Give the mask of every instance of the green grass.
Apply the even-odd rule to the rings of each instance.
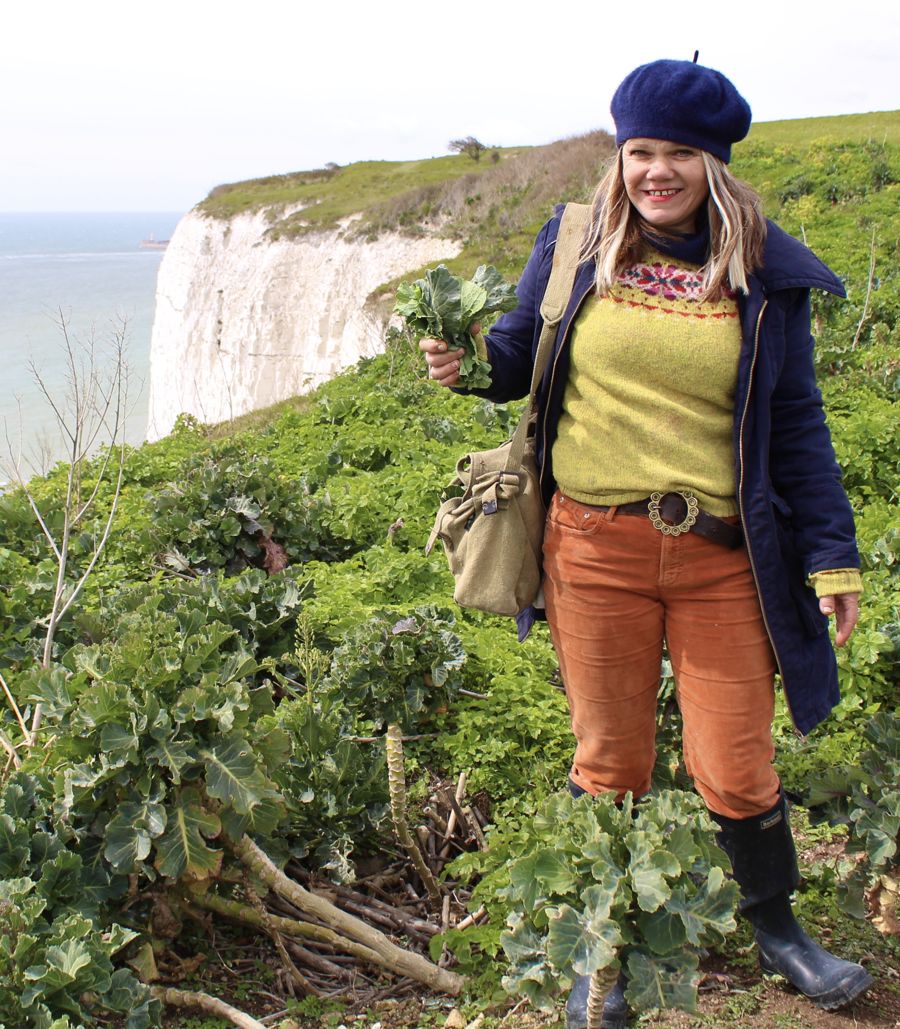
[[[801,146],[825,137],[832,137],[843,142],[864,142],[871,139],[900,145],[900,111],[884,111],[846,115],[754,123],[747,140],[736,145],[734,149],[735,157],[739,157],[742,149],[753,143],[762,143],[768,146]]]

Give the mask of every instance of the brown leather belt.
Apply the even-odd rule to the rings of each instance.
[[[654,526],[665,535],[677,536],[689,531],[726,548],[735,549],[743,544],[743,533],[740,525],[719,518],[701,510],[695,497],[690,492],[668,492],[664,494],[656,492],[646,499],[615,506],[618,513],[648,516]]]

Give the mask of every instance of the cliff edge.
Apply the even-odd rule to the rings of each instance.
[[[219,221],[194,211],[181,218],[160,266],[151,342],[148,441],[165,436],[183,411],[209,424],[224,421],[311,389],[361,357],[377,353],[382,346],[387,317],[366,304],[366,299],[379,285],[418,268],[457,256],[463,245],[453,240],[386,233],[371,241],[355,238],[347,231],[352,219],[346,219],[336,228],[287,239],[271,239],[265,234],[271,223],[263,210]]]

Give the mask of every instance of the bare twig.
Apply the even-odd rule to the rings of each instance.
[[[436,990],[456,995],[463,989],[464,981],[461,976],[438,967],[420,955],[396,946],[385,935],[288,878],[250,838],[245,836],[234,847],[234,854],[270,887],[302,911],[319,919],[338,933],[345,935],[369,948],[377,954],[379,963],[402,975],[410,977]]]
[[[353,904],[358,912],[371,916],[373,912],[379,912],[399,928],[410,933],[427,937],[435,935],[440,931],[435,925],[410,915],[391,904],[386,903],[376,898],[368,896],[342,884],[332,884],[332,888],[342,904],[346,903],[348,907]]]
[[[0,745],[7,753],[11,762],[16,769],[21,768],[21,761],[14,746],[3,731],[0,729]]]
[[[455,928],[459,930],[463,930],[477,923],[487,916],[487,909],[483,906],[476,911],[460,921]]]
[[[451,898],[449,893],[444,895],[441,917],[441,931],[445,932],[449,929],[450,921],[450,906]],[[449,962],[451,957],[451,953],[445,942],[438,963],[441,967],[445,967]]]
[[[466,806],[463,810],[469,830],[474,838],[478,848],[482,850],[486,849],[486,841],[480,825],[470,806]]]
[[[54,533],[22,471],[22,450],[15,455],[7,434],[7,446],[12,463],[12,474],[27,500],[56,561],[56,576],[49,613],[37,620],[44,630],[42,666],[47,669],[51,663],[56,633],[60,623],[77,599],[95,568],[108,541],[117,511],[123,481],[126,449],[124,427],[127,408],[127,371],[124,358],[127,324],[124,320],[113,336],[113,362],[110,370],[101,374],[95,340],[92,335],[87,342],[77,342],[70,334],[66,317],[60,309],[57,323],[61,333],[67,386],[63,402],[58,401],[44,376],[32,361],[30,367],[32,376],[53,414],[62,436],[67,442],[67,467],[64,499],[57,515],[62,518],[59,534]],[[71,543],[84,519],[94,510],[104,483],[109,483],[114,466],[116,471],[112,489],[112,497],[99,537],[95,537],[88,561],[73,582],[69,567]],[[85,497],[84,480],[92,449],[104,439],[109,444],[93,471],[93,485]],[[35,705],[26,739],[29,746],[34,747],[42,720],[42,704]]]
[[[457,786],[455,796],[457,808],[465,795],[466,772],[461,772],[458,778]],[[455,830],[457,819],[456,813],[451,803],[451,812],[447,822],[447,830],[445,834],[445,839],[449,839]],[[450,796],[448,795],[445,790],[445,795]]]
[[[347,738],[350,742],[371,744],[380,742],[385,738],[382,736],[353,736]],[[406,735],[400,737],[402,742],[415,741],[434,738],[439,734],[436,733],[426,733],[422,734]]]
[[[181,1008],[195,1008],[226,1020],[239,1029],[266,1029],[263,1023],[226,1003],[205,993],[185,991],[172,988],[158,987],[151,987],[151,995],[166,1005]]]
[[[871,294],[873,286],[876,262],[875,254],[876,232],[873,227],[870,249],[870,259],[866,293],[862,313],[851,346],[851,350],[855,350],[859,342],[862,331],[869,316],[869,309]]]
[[[9,705],[14,714],[25,739],[27,739],[29,734],[23,717],[15,699],[12,694],[1,672],[0,674],[0,684],[7,699]]]
[[[448,791],[444,791],[451,808],[447,823],[447,829],[444,839],[444,843],[439,853],[440,859],[445,859],[449,853],[451,838],[455,830],[457,822],[460,818],[460,806],[465,793],[466,773],[462,771],[459,775],[455,797],[451,795]]]
[[[352,973],[335,962],[325,958],[306,947],[289,940],[285,943],[289,951],[299,960],[309,967],[334,979],[345,981],[351,979]]]
[[[245,892],[251,904],[256,910],[262,919],[264,927],[275,945],[287,973],[293,986],[300,990],[301,994],[305,996],[319,996],[320,992],[298,969],[287,951],[283,937],[275,923],[274,918],[267,910],[259,897],[247,881],[245,885]],[[245,879],[249,879],[249,875],[245,875]]]

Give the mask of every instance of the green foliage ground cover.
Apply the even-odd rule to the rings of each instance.
[[[168,439],[129,452],[116,531],[73,616],[61,624],[50,669],[38,668],[42,624],[55,566],[21,493],[0,495],[0,670],[27,718],[39,700],[46,713],[39,745],[0,789],[0,890],[0,997],[19,997],[10,1025],[85,1026],[132,999],[135,1029],[150,1022],[151,1000],[121,962],[148,941],[162,951],[179,936],[177,926],[160,935],[158,912],[190,888],[228,899],[241,894],[229,849],[248,828],[276,854],[341,877],[352,876],[356,859],[395,847],[386,820],[387,796],[380,710],[371,696],[348,704],[348,694],[376,678],[362,657],[379,623],[397,625],[425,604],[445,609],[452,589],[441,555],[422,552],[443,487],[463,449],[491,446],[508,434],[518,411],[437,390],[424,379],[412,341],[394,333],[385,352],[302,399],[232,427],[228,434],[183,419]],[[845,766],[862,769],[824,813],[846,824],[865,852],[881,896],[896,879],[897,797],[872,749],[896,700],[900,649],[896,578],[900,559],[898,403],[897,148],[890,140],[764,144],[756,135],[738,151],[735,168],[769,197],[769,213],[820,252],[847,282],[849,302],[815,301],[817,357],[832,430],[857,516],[867,587],[860,627],[839,658],[844,702],[830,721],[805,741],[795,736],[783,705],[777,718],[777,765],[791,792],[814,801]],[[406,748],[412,796],[424,796],[428,777],[466,773],[496,825],[487,853],[460,860],[455,874],[472,876],[492,919],[446,940],[488,995],[498,984],[501,929],[511,906],[509,861],[527,858],[537,815],[565,782],[571,744],[552,649],[543,626],[521,647],[507,620],[460,611],[448,628],[464,654],[458,693],[432,705],[406,681],[404,727],[424,737]],[[677,766],[677,721],[669,719],[661,733],[661,766],[670,776]],[[59,468],[32,488],[51,511],[65,484]],[[97,525],[72,541],[73,567],[86,564]],[[858,875],[839,895],[857,915],[866,904]],[[8,704],[0,716],[4,738],[21,743],[17,720]],[[507,225],[512,241],[537,214]],[[67,874],[49,876],[47,856]]]

